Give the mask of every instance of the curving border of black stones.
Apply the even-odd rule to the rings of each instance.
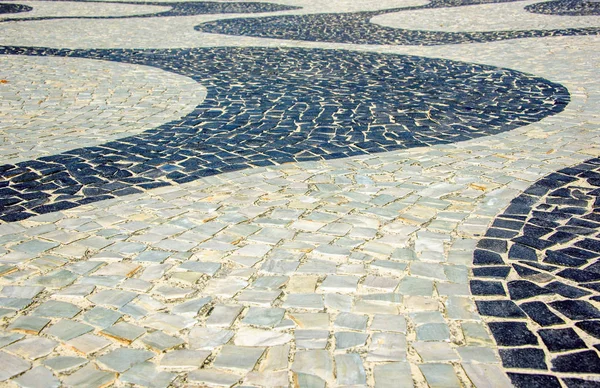
[[[526,6],[525,9],[529,12],[548,15],[571,16],[596,16],[600,15],[600,2],[596,1],[576,0],[554,0],[556,1],[551,1],[533,4]]]
[[[502,363],[514,385],[519,388],[540,387],[557,388],[562,387],[560,380],[568,387],[599,387],[600,363],[600,311],[597,307],[600,299],[600,158],[594,158],[573,167],[562,169],[537,181],[522,194],[513,200],[507,209],[495,219],[483,238],[478,243],[474,255],[473,280],[469,283],[480,315],[484,316],[498,346]]]
[[[203,84],[208,92],[206,99],[187,116],[142,133],[93,147],[86,147],[34,160],[0,166],[0,219],[9,222],[162,186],[189,182],[206,176],[256,167],[299,161],[316,161],[457,142],[505,132],[561,112],[570,100],[569,92],[562,86],[544,79],[507,69],[440,59],[354,51],[293,48],[218,48],[155,50],[81,50],[5,47],[0,49],[0,54],[80,57],[152,66],[189,77]]]
[[[191,16],[206,14],[223,14],[262,13],[277,12],[301,9],[300,7],[290,6],[272,3],[242,2],[210,2],[202,1],[200,2],[171,2],[167,3],[161,2],[119,2],[119,4],[171,7],[169,10],[160,12],[135,15],[117,16],[67,16],[45,17],[13,18],[7,18],[0,20],[0,22],[31,21],[65,19],[114,19],[137,18],[164,17]],[[80,1],[83,3],[94,3],[115,4],[114,2],[96,1],[87,1]],[[55,2],[60,1],[66,2],[74,0],[51,0]],[[30,10],[34,8],[28,7]]]
[[[28,12],[32,10],[33,8],[29,6],[20,4],[8,3],[0,3],[0,15],[5,14],[19,13],[24,12]]]
[[[571,28],[548,30],[490,31],[486,32],[459,32],[425,31],[393,28],[370,23],[373,17],[384,14],[409,10],[441,8],[503,2],[508,1],[472,0],[435,0],[426,5],[364,12],[297,15],[285,15],[251,18],[236,18],[206,22],[194,27],[198,31],[208,33],[278,39],[338,43],[380,45],[412,45],[425,46],[470,43],[483,43],[514,39],[546,37],[598,35],[600,31],[599,27],[583,28]]]

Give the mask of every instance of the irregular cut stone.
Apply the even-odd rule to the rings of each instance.
[[[179,371],[199,369],[211,353],[210,351],[192,350],[182,349],[184,350],[176,350],[166,353],[161,360],[160,363],[161,368],[168,370],[175,370]]]
[[[31,367],[31,363],[22,359],[21,358],[7,353],[3,351],[0,351],[0,365],[2,365],[2,368],[0,368],[0,381],[4,381],[27,370]]]
[[[66,387],[87,388],[91,388],[108,387],[116,380],[116,373],[99,370],[92,366],[85,366],[85,367],[64,378],[63,382]]]
[[[61,385],[59,380],[46,368],[42,366],[37,366],[24,374],[13,381],[22,387],[27,388],[57,388]]]
[[[249,371],[253,369],[265,350],[265,347],[245,347],[229,345],[225,345],[217,356],[213,364],[214,367],[224,369],[228,369],[244,371]]]
[[[336,380],[339,386],[350,385],[362,385],[366,384],[366,374],[360,355],[354,353],[350,354],[335,355],[336,371]]]
[[[145,350],[124,348],[119,348],[97,358],[95,361],[105,368],[121,373],[127,370],[136,364],[138,364],[154,357],[154,353]]]
[[[233,331],[214,328],[207,328],[195,327],[190,330],[188,337],[189,341],[189,347],[192,349],[198,349],[202,350],[204,349],[211,350],[228,342],[233,337],[234,333]]]
[[[304,351],[297,351],[292,366],[292,371],[299,373],[316,376],[326,381],[333,380],[333,360],[330,354],[325,350],[308,350]]]

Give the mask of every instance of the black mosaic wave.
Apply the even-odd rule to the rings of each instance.
[[[600,383],[586,380],[584,375],[600,375],[600,308],[600,189],[600,157],[571,168],[566,168],[541,179],[512,201],[506,211],[497,217],[474,253],[474,278],[471,282],[471,291],[479,300],[475,301],[481,315],[495,318],[488,324],[499,347],[503,366],[508,369],[529,369],[531,373],[508,373],[516,387],[561,387],[556,373],[577,375],[578,379],[560,377],[565,386],[592,387]]]
[[[595,1],[575,0],[557,0],[546,2],[538,3],[526,6],[525,9],[530,12],[535,13],[551,15],[570,16],[585,16],[600,15],[600,2]]]
[[[2,48],[0,54],[54,55],[100,59],[153,66],[193,78],[208,88],[208,95],[204,102],[184,118],[143,133],[94,147],[88,147],[13,165],[0,166],[0,220],[12,221],[155,187],[192,181],[202,177],[230,171],[295,161],[330,159],[461,141],[508,131],[562,111],[569,101],[568,91],[561,85],[511,70],[439,59],[334,50],[250,48],[215,48],[180,50],[102,50],[80,51],[22,48]]]
[[[208,22],[195,26],[196,30],[208,33],[292,40],[357,44],[420,45],[426,46],[433,45],[471,43],[482,43],[521,38],[592,35],[600,35],[600,28],[572,28],[548,30],[497,31],[483,32],[453,32],[408,30],[382,26],[369,22],[373,17],[384,14],[409,10],[451,7],[478,4],[501,2],[497,1],[457,0],[449,1],[440,0],[423,6],[364,12],[299,15],[285,15],[254,18],[238,18]]]
[[[170,3],[158,2],[119,2],[119,4],[141,5],[152,6],[171,7],[171,9],[161,12],[138,15],[118,16],[68,16],[46,17],[14,18],[9,18],[0,20],[4,22],[13,21],[31,21],[61,19],[116,19],[129,18],[152,17],[162,17],[191,16],[205,14],[257,13],[274,12],[299,9],[299,7],[289,6],[271,3],[241,2],[222,3],[218,2],[174,2]],[[84,1],[86,2],[112,4],[106,2],[98,1]],[[72,1],[70,0],[52,0],[55,1]],[[0,3],[0,11],[3,9]],[[28,7],[30,11],[33,8]]]
[[[12,4],[0,3],[0,14],[7,14],[24,12],[28,12],[32,10],[32,7],[30,7],[26,5],[16,4]]]

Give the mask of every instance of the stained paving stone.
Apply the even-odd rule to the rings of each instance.
[[[226,328],[230,327],[237,318],[243,309],[243,306],[227,305],[216,305],[212,310],[206,322],[206,327],[222,327]]]
[[[354,353],[354,354],[335,355],[336,373],[336,382],[340,385],[361,385],[366,384],[366,373],[361,359],[358,354]]]
[[[213,366],[220,369],[227,369],[245,371],[249,371],[254,368],[259,358],[263,355],[265,348],[261,347],[245,347],[230,345],[225,345],[215,360]]]
[[[364,331],[367,326],[368,316],[364,315],[360,315],[348,313],[340,313],[336,318],[334,322],[334,327],[337,327],[345,329],[360,331]]]
[[[122,342],[126,344],[130,343],[139,337],[147,331],[143,328],[126,322],[119,322],[115,324],[100,331],[100,334],[117,340]]]
[[[3,347],[10,344],[15,342],[23,338],[24,336],[23,334],[17,333],[4,333],[0,334],[0,347]]]
[[[162,352],[176,347],[185,343],[181,338],[170,336],[159,331],[157,331],[143,337],[141,340],[143,343],[152,349]]]
[[[296,345],[298,349],[325,349],[329,338],[329,330],[304,330],[296,329],[294,334]]]
[[[324,381],[331,381],[334,376],[334,361],[331,355],[326,350],[306,350],[297,352],[296,353],[295,358],[291,368],[296,374],[303,374],[315,376]]]
[[[37,334],[45,327],[50,323],[50,319],[38,317],[26,316],[19,317],[8,326],[8,330],[12,330],[29,334]]]
[[[374,333],[371,337],[371,343],[368,348],[367,361],[406,361],[407,345],[405,336],[401,334],[387,333]]]

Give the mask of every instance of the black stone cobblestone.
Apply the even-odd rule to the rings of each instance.
[[[595,1],[577,0],[557,0],[555,1],[551,1],[533,4],[526,6],[525,9],[530,12],[535,13],[551,15],[572,16],[583,16],[600,15],[600,3]]]
[[[137,135],[16,164],[0,166],[0,219],[9,222],[164,185],[181,184],[219,173],[296,161],[323,160],[461,141],[503,132],[533,122],[562,111],[569,100],[568,90],[558,84],[510,70],[438,59],[336,50],[251,48],[226,48],[151,50],[64,50],[36,48],[3,47],[0,54],[50,55],[108,60],[152,66],[194,78],[209,90],[205,101],[185,117]],[[492,242],[498,251],[503,251],[506,243],[496,239]]]
[[[32,10],[33,8],[29,6],[20,4],[2,3],[0,3],[0,14],[7,14],[24,12],[28,12]]]

